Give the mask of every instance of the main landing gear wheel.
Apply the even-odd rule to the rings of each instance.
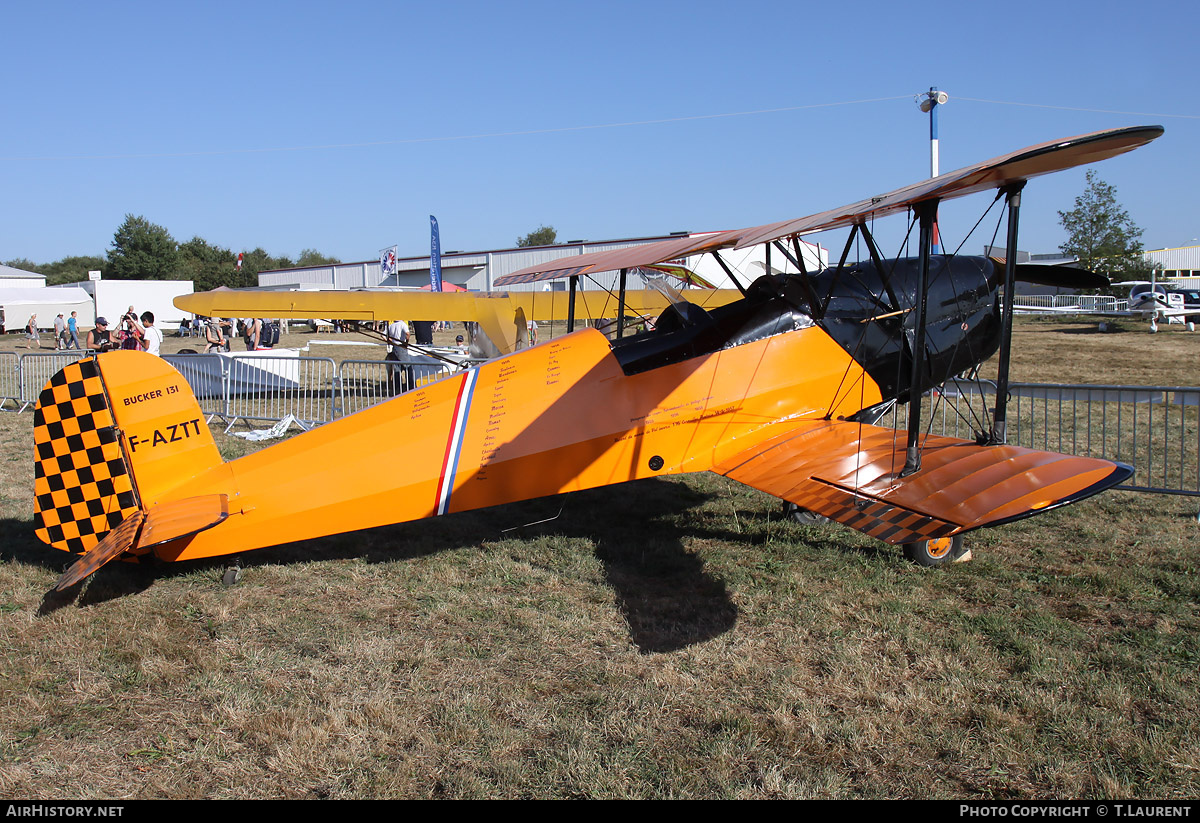
[[[784,507],[784,514],[795,522],[802,525],[822,525],[830,522],[828,518],[789,502],[785,502]]]
[[[920,566],[933,567],[949,562],[961,562],[970,558],[970,554],[964,547],[962,534],[951,537],[935,538],[927,540],[903,544],[904,557]]]

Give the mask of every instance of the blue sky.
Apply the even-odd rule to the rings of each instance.
[[[276,256],[313,248],[348,261],[370,259],[395,242],[402,256],[428,253],[428,214],[438,216],[445,251],[502,248],[543,223],[555,226],[561,239],[594,240],[750,226],[813,213],[920,180],[928,175],[928,120],[913,99],[934,84],[951,96],[940,112],[941,170],[947,171],[1045,140],[1108,128],[1161,123],[1167,134],[1150,146],[1095,167],[1142,229],[1147,248],[1200,243],[1196,201],[1200,116],[1194,36],[1200,12],[1190,3],[955,3],[653,2],[381,2],[5,3],[3,8],[5,116],[0,131],[0,258],[50,262],[71,254],[104,254],[125,214],[143,215],[183,241],[196,236],[237,251],[260,246]],[[1021,248],[1053,252],[1066,237],[1056,218],[1084,188],[1083,168],[1034,180],[1023,198]],[[946,245],[959,242],[987,202],[973,197],[942,209]],[[965,244],[977,253],[990,230]]]

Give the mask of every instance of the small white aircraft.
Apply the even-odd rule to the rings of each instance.
[[[1153,270],[1149,281],[1127,281],[1111,284],[1115,287],[1126,286],[1131,288],[1126,309],[1111,309],[1085,308],[1079,305],[1051,307],[1019,307],[1022,312],[1097,316],[1102,317],[1150,319],[1150,333],[1157,333],[1160,320],[1185,323],[1188,332],[1196,330],[1193,318],[1200,316],[1200,306],[1188,306],[1184,291],[1169,288],[1155,279]]]
[[[1196,307],[1187,308],[1184,295],[1157,282],[1152,271],[1150,281],[1127,281],[1113,286],[1131,286],[1128,309],[1123,312],[1112,312],[1109,316],[1141,317],[1150,319],[1150,332],[1157,332],[1159,320],[1165,319],[1169,322],[1185,322],[1188,332],[1195,331],[1195,322],[1190,318],[1198,313]]]

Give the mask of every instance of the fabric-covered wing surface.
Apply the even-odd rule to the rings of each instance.
[[[984,446],[951,437],[925,436],[921,471],[907,477],[898,477],[905,460],[905,432],[844,421],[803,421],[772,439],[716,465],[712,470],[892,544],[909,543],[1006,523],[1089,497],[1127,479],[1134,471],[1129,466],[1092,458],[1070,456],[1013,446]]]
[[[563,258],[523,269],[498,279],[495,285],[500,286],[651,265],[719,249],[742,248],[778,239],[866,222],[870,219],[905,211],[916,203],[933,199],[944,200],[994,188],[1040,175],[1106,159],[1130,151],[1155,139],[1164,132],[1161,126],[1144,126],[1096,132],[1039,144],[880,195],[813,215],[754,227],[693,236],[644,245]]]

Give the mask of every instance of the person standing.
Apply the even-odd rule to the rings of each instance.
[[[401,319],[388,324],[386,336],[387,348],[386,360],[395,363],[401,363],[408,361],[408,353],[407,344],[409,340],[409,330],[407,324]],[[406,366],[394,365],[388,368],[388,385],[391,396],[395,396],[403,392],[408,383],[407,376],[408,370]]]
[[[86,342],[88,350],[104,352],[111,350],[112,346],[111,337],[106,318],[102,317],[98,317],[95,321],[95,327],[88,334]]]
[[[26,337],[29,342],[29,348],[41,348],[36,319],[36,313],[31,315],[27,323],[26,330]]]
[[[215,349],[217,352],[228,351],[228,343],[222,331],[220,322],[218,318],[213,318],[206,323],[204,329],[204,333],[206,344],[204,351],[206,353],[210,352]]]
[[[72,311],[70,317],[67,321],[68,335],[68,343],[67,348],[73,348],[79,351],[80,345],[78,336],[77,311]]]
[[[161,356],[161,345],[163,341],[163,336],[161,330],[154,326],[154,316],[152,312],[147,311],[142,313],[141,320],[143,331],[141,339],[141,344],[143,349],[150,354],[157,356]]]
[[[132,308],[123,316],[117,336],[119,348],[126,350],[143,350],[142,339],[144,331],[141,326],[137,315],[133,313]]]
[[[63,313],[58,313],[55,319],[54,324],[55,350],[63,350],[66,346],[66,323],[64,319]]]
[[[258,349],[261,340],[262,332],[262,321],[258,318],[245,318],[244,323],[245,332],[244,339],[247,351],[254,351]]]

